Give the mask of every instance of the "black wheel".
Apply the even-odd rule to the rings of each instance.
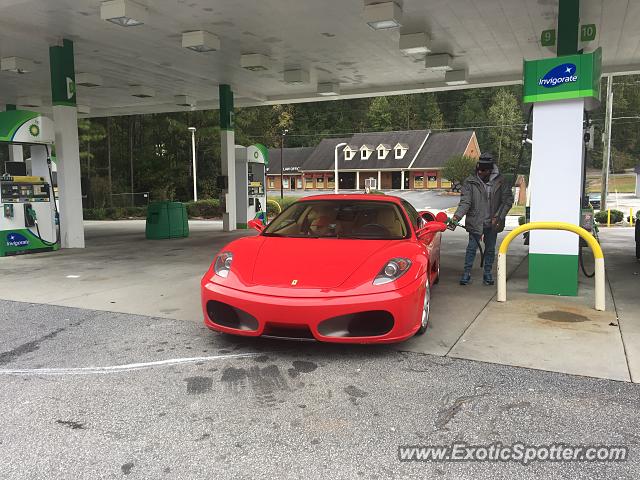
[[[438,284],[440,279],[440,263],[438,260],[437,267],[436,277],[435,279],[433,283],[434,283],[434,285]]]
[[[429,320],[430,314],[430,287],[429,280],[427,279],[422,315],[419,329],[416,331],[416,335],[421,335],[425,333],[428,327]]]

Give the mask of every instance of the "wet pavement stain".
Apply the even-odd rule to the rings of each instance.
[[[576,322],[583,322],[591,320],[586,316],[566,311],[558,310],[541,312],[538,316],[541,319],[557,322],[571,323]]]
[[[129,462],[127,463],[122,465],[121,468],[122,471],[124,475],[129,475],[134,465],[134,463],[133,462]]]
[[[0,365],[4,365],[8,364],[17,358],[23,355],[34,352],[40,348],[40,343],[55,338],[60,333],[66,330],[66,328],[60,328],[35,340],[23,344],[11,350],[1,353],[0,354]]]
[[[187,394],[202,394],[208,392],[212,389],[213,382],[213,378],[209,377],[204,377],[199,376],[195,377],[191,377],[184,379],[187,383]]]
[[[292,362],[293,366],[294,369],[299,372],[304,373],[309,373],[316,370],[319,367],[316,363],[308,361],[301,361],[297,360]]]
[[[344,390],[350,397],[359,398],[363,398],[368,395],[368,393],[352,385],[348,385]]]
[[[56,423],[65,426],[74,430],[79,429],[84,429],[84,425],[83,423],[70,420],[56,420]]]

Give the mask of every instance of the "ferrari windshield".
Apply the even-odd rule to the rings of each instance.
[[[263,233],[267,236],[297,237],[366,239],[387,240],[408,238],[408,227],[398,205],[391,202],[377,201],[331,200],[306,201],[302,200],[295,203],[288,208],[271,223],[267,226]]]

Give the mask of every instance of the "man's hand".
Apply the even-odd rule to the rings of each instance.
[[[459,224],[460,219],[461,218],[454,215],[449,221],[447,227],[449,230],[454,231]]]

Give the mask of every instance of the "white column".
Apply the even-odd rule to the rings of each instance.
[[[401,172],[401,190],[404,190],[405,180],[405,172],[403,169]]]
[[[382,190],[381,183],[381,171],[378,171],[377,185],[377,189],[380,190]]]
[[[583,160],[583,133],[584,99],[540,102],[533,106],[533,142],[530,174],[531,194],[531,222],[565,222],[579,226],[580,212],[581,176]],[[577,287],[577,274],[579,237],[572,232],[537,230],[530,233],[529,262],[529,291],[535,293],[576,295]]]
[[[224,195],[225,199],[225,211],[223,214],[223,231],[234,231],[236,228],[236,185],[235,162],[235,135],[233,130],[221,130],[221,153],[222,175],[227,177],[228,181],[228,189]]]
[[[359,171],[356,171],[356,190],[358,190],[360,189],[359,184],[360,186],[360,178]]]
[[[62,248],[84,248],[85,244],[84,239],[80,164],[77,117],[77,107],[59,105],[61,106],[53,106],[53,115],[55,126],[57,173],[59,197],[61,244]]]

